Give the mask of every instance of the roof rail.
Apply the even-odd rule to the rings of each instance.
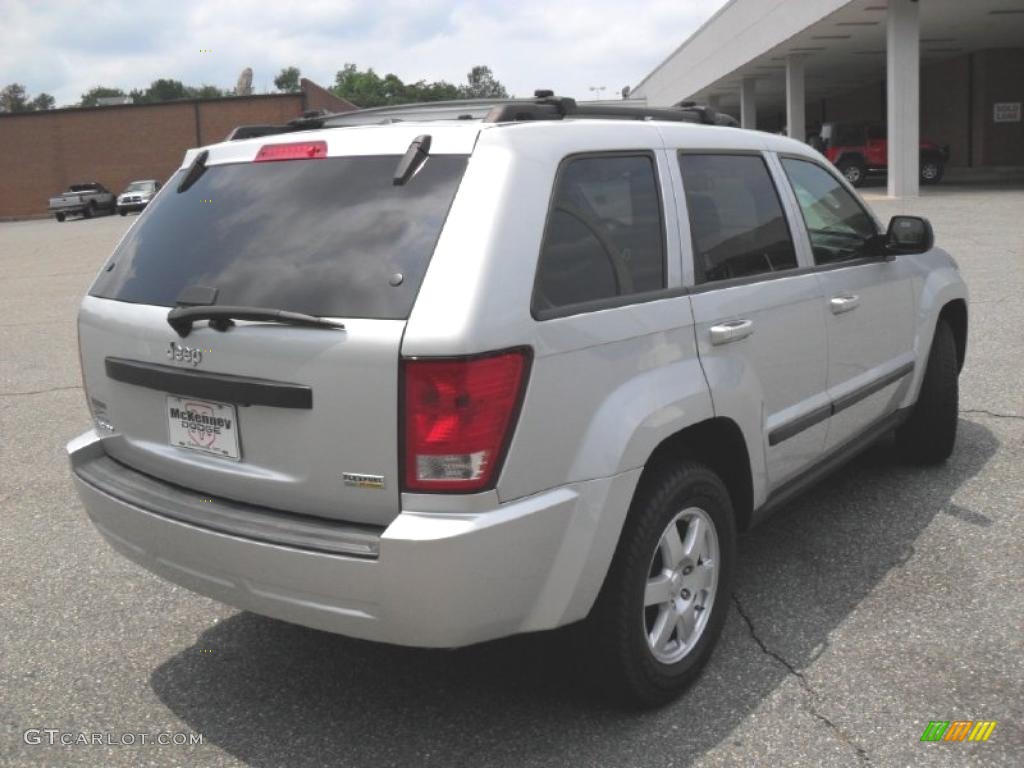
[[[468,99],[391,105],[363,109],[331,115],[325,118],[325,127],[338,127],[348,125],[360,125],[425,120],[461,120],[482,119],[496,105],[504,103],[509,100],[501,99]]]
[[[579,103],[571,98],[557,96],[551,90],[536,90],[533,99],[480,99],[445,101],[383,106],[333,114],[316,111],[307,112],[301,117],[279,126],[265,125],[239,126],[228,135],[227,141],[310,129],[416,121],[455,120],[479,120],[488,123],[520,122],[537,120],[592,119],[657,120],[727,126],[739,125],[734,118],[709,107],[690,102],[683,102],[671,107],[649,107],[636,105]]]
[[[537,90],[534,100],[512,100],[495,106],[484,118],[484,122],[512,122],[530,120],[557,120],[567,118],[617,119],[632,120],[657,120],[711,124],[726,124],[715,120],[719,114],[710,108],[689,103],[674,107],[656,108],[626,104],[581,104],[570,98],[555,96],[551,90]]]

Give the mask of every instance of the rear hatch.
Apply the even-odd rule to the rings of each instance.
[[[465,168],[474,136],[463,128],[459,137],[433,142],[437,149],[405,184],[394,183],[395,170],[415,134],[408,128],[353,128],[274,138],[273,162],[253,162],[265,139],[210,148],[204,164],[195,150],[127,233],[84,300],[78,321],[84,383],[97,424],[106,425],[108,455],[144,473],[207,495],[309,515],[384,526],[400,512],[398,441],[399,353],[405,324]],[[333,320],[320,328],[281,322],[197,320],[184,337],[167,323],[170,310],[182,304],[268,308]],[[307,152],[279,148],[303,141],[318,145]]]

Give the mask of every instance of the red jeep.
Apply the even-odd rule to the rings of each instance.
[[[887,171],[887,138],[885,128],[875,124],[824,123],[821,128],[820,141],[812,142],[843,174],[853,186],[858,187],[863,184],[868,175],[884,175]],[[949,146],[944,147],[923,138],[920,143],[920,181],[925,184],[938,183],[943,177],[946,162],[949,158]]]

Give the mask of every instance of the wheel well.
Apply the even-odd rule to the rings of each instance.
[[[865,165],[865,159],[861,154],[854,152],[845,152],[838,157],[835,163],[837,166],[844,162],[853,162],[861,165]]]
[[[939,314],[939,321],[945,320],[950,326],[956,343],[958,363],[958,371],[962,370],[965,360],[967,340],[968,324],[966,302],[961,299],[956,299],[945,304]]]
[[[715,417],[683,429],[662,441],[652,453],[643,470],[638,487],[643,487],[645,481],[656,475],[662,468],[687,459],[705,464],[721,478],[729,492],[736,517],[737,530],[741,531],[749,527],[753,505],[753,491],[749,456],[741,430],[735,422],[725,417]]]

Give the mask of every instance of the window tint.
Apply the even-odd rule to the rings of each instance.
[[[571,159],[563,166],[558,179],[539,260],[533,305],[537,311],[656,290],[666,287],[662,215],[653,158],[646,155],[613,156],[603,155]]]
[[[858,146],[864,143],[866,136],[866,130],[863,125],[847,124],[836,124],[833,129],[832,146]]]
[[[763,158],[751,155],[722,155],[680,154],[680,163],[693,243],[695,282],[700,283],[748,276],[795,268],[797,264],[795,250],[777,193]]]
[[[878,233],[873,221],[853,195],[848,192],[832,174],[812,162],[792,159],[783,159],[782,163],[801,207],[816,263],[823,264],[867,256],[866,248],[867,240]]]
[[[185,193],[175,190],[185,171],[180,171],[131,229],[90,291],[93,296],[172,307],[184,288],[196,285],[218,289],[217,304],[266,307],[323,316],[402,319],[407,318],[467,163],[466,156],[432,155],[408,184],[395,186],[392,179],[400,156],[367,156],[210,166]],[[399,285],[391,284],[396,272],[404,276]]]

